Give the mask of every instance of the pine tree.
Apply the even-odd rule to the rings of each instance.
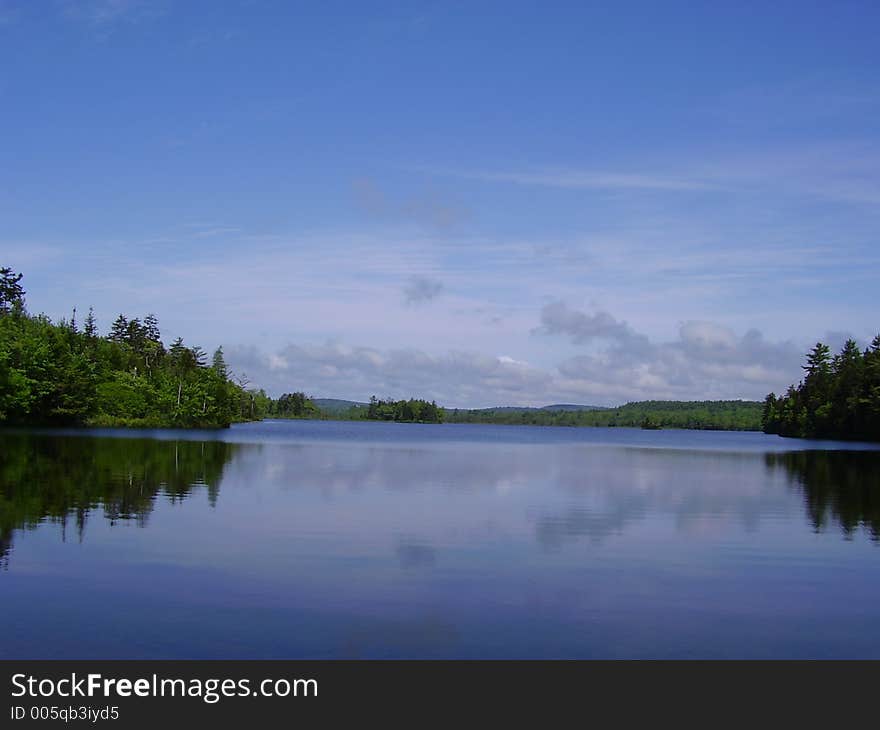
[[[125,343],[129,325],[127,318],[123,314],[119,314],[117,318],[112,325],[108,338],[110,340],[119,344]]]
[[[859,401],[862,389],[863,360],[861,352],[856,342],[852,339],[848,339],[835,361],[833,372],[834,381],[832,397],[833,428],[837,434],[846,437],[854,437],[859,429],[860,413],[860,405]]]
[[[192,368],[192,352],[184,343],[182,338],[178,337],[172,344],[168,354],[173,368],[178,373],[182,373]]]
[[[849,339],[838,354],[831,358],[829,348],[819,342],[808,355],[804,381],[798,386],[791,385],[784,396],[776,399],[771,393],[765,401],[763,424],[765,432],[789,436],[880,440],[880,336],[876,336],[868,348],[861,352],[855,340]]]
[[[203,349],[198,346],[191,348],[192,361],[196,367],[205,367],[206,363],[207,356]]]
[[[154,342],[161,342],[161,335],[158,325],[158,321],[156,317],[153,313],[149,313],[145,318],[143,324],[143,332],[146,340]]]
[[[9,313],[17,308],[23,308],[24,304],[24,296],[25,292],[19,283],[23,275],[19,273],[13,273],[11,268],[5,267],[0,269],[0,315]]]
[[[145,340],[144,328],[138,318],[134,318],[128,322],[123,340],[136,351],[141,353]]]
[[[807,356],[807,365],[801,368],[807,371],[808,376],[819,374],[827,374],[829,370],[830,356],[830,347],[818,341],[811,351]]]
[[[90,309],[84,324],[84,334],[88,339],[93,340],[97,338],[97,330],[96,321],[94,316],[92,306]]]
[[[765,433],[778,433],[777,397],[772,391],[765,399],[762,411],[762,427]]]
[[[223,353],[222,346],[216,349],[213,355],[212,362],[212,368],[217,374],[225,380],[228,376],[228,372]]]

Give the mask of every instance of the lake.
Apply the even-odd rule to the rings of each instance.
[[[880,658],[880,451],[866,445],[793,440],[753,433],[297,421],[264,421],[220,431],[0,430],[0,658]]]

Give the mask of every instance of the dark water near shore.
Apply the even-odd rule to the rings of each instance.
[[[5,658],[716,657],[880,657],[880,452],[864,445],[789,440],[751,433],[278,421],[241,425],[224,432],[0,431],[0,656]]]

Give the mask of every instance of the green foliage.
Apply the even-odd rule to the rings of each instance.
[[[580,410],[526,409],[507,408],[495,409],[462,410],[456,409],[447,411],[447,421],[464,423],[490,423],[516,425],[627,427],[652,429],[669,428],[712,430],[760,430],[762,405],[758,402],[734,400],[730,401],[653,401],[631,402],[617,408]]]
[[[772,393],[765,398],[762,416],[762,427],[765,432],[794,437],[812,437],[880,441],[880,334],[864,352],[860,351],[856,342],[851,339],[846,342],[840,352],[832,358],[828,347],[818,342],[807,356],[804,379],[796,386],[790,386],[784,396],[778,397]]]
[[[292,418],[313,419],[322,417],[322,413],[315,403],[302,392],[295,392],[293,393],[285,393],[278,399],[270,403],[268,411],[271,416],[278,418]]]
[[[24,291],[19,282],[22,278],[22,274],[13,272],[11,268],[5,267],[0,268],[0,314],[7,314],[17,308],[22,308],[24,303]]]
[[[241,384],[230,381],[221,350],[216,353],[211,367],[207,367],[205,354],[199,347],[187,347],[180,338],[167,350],[162,342],[156,317],[150,313],[142,320],[119,314],[106,338],[98,336],[94,313],[90,310],[82,333],[76,329],[75,319],[54,323],[44,316],[30,316],[25,310],[19,275],[13,275],[9,269],[0,269],[0,410],[0,423],[53,425],[80,424],[156,427],[224,427],[235,421],[259,419],[267,412],[269,400],[265,393],[249,391]]]
[[[445,420],[446,412],[433,401],[414,399],[395,401],[391,399],[381,400],[373,396],[367,406],[356,406],[350,409],[345,415],[351,419],[377,420],[403,422],[441,423]]]

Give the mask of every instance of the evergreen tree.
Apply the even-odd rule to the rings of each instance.
[[[115,321],[113,323],[108,338],[109,340],[118,344],[123,344],[126,340],[129,324],[127,319],[123,314],[119,314]]]
[[[214,352],[212,360],[212,370],[225,380],[228,376],[228,370],[223,353],[222,346],[220,346]]]
[[[761,420],[763,429],[765,433],[778,433],[778,427],[777,398],[775,393],[771,393],[766,396],[763,406]]]
[[[183,373],[190,368],[192,355],[191,351],[185,346],[182,338],[178,337],[172,344],[169,351],[169,358],[174,369]]]
[[[145,317],[143,325],[143,334],[146,340],[154,342],[161,342],[161,337],[158,325],[158,320],[154,314],[150,313]]]
[[[807,377],[812,377],[818,375],[827,375],[829,371],[830,359],[830,347],[818,341],[807,356],[807,365],[801,367],[807,372]]]
[[[124,342],[137,352],[141,353],[145,340],[145,335],[143,326],[138,318],[134,318],[128,322],[123,337]]]
[[[196,367],[206,367],[206,362],[207,356],[203,349],[198,346],[194,346],[191,350],[192,361]]]
[[[84,324],[84,335],[90,340],[95,340],[97,337],[97,326],[92,307],[91,306]]]
[[[790,386],[785,396],[772,402],[771,394],[765,402],[763,425],[764,431],[785,436],[880,440],[880,336],[877,336],[865,351],[861,352],[855,340],[847,340],[840,352],[831,359],[829,347],[818,343],[808,355],[805,379],[797,386]]]
[[[154,316],[148,315],[143,322],[119,314],[106,338],[98,336],[93,309],[89,311],[82,333],[76,330],[75,317],[55,323],[44,316],[29,316],[24,310],[20,277],[4,269],[9,284],[5,290],[6,312],[19,313],[15,316],[0,316],[0,424],[77,424],[194,427],[227,426],[233,421],[249,417],[259,418],[265,413],[269,399],[263,392],[249,392],[229,380],[224,368],[202,368],[205,358],[202,349],[186,347],[179,338],[166,356]],[[240,405],[247,398],[247,410]]]
[[[17,308],[23,309],[24,305],[24,296],[25,292],[20,283],[22,277],[22,273],[14,273],[11,268],[4,267],[0,269],[0,315],[7,314]]]

